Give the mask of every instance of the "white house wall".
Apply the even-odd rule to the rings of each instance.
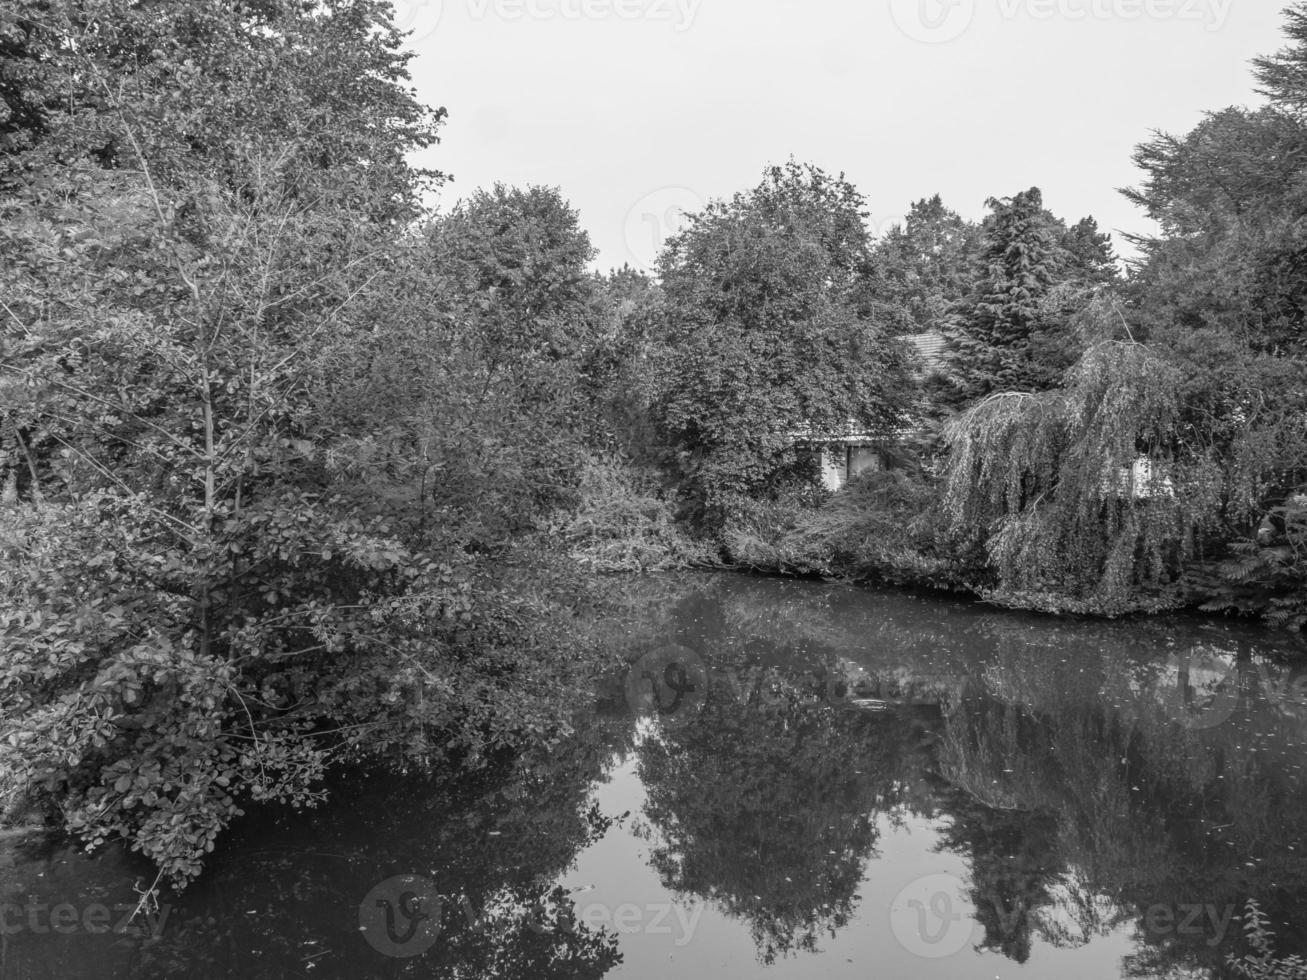
[[[821,478],[823,487],[831,492],[835,492],[842,488],[847,481],[847,451],[844,446],[831,447],[823,447],[821,454]]]

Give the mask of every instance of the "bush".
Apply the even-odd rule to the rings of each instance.
[[[796,523],[803,514],[803,503],[791,499],[766,501],[747,501],[733,508],[733,515],[724,525],[721,531],[722,549],[727,561],[735,566],[757,571],[791,574],[804,574],[811,570],[811,557],[794,547],[791,537]]]
[[[542,601],[488,578],[471,560],[442,562],[416,556],[379,521],[343,516],[330,500],[280,499],[222,519],[207,547],[187,552],[157,545],[163,535],[157,517],[138,501],[105,494],[58,506],[5,508],[0,517],[0,766],[2,795],[34,801],[91,847],[119,837],[152,860],[175,885],[194,877],[221,830],[253,801],[309,806],[324,798],[323,779],[332,766],[348,763],[428,770],[451,765],[478,767],[505,750],[548,741],[565,728],[563,708],[584,660],[583,645],[564,642],[564,622]]]
[[[801,562],[810,571],[898,585],[922,585],[945,588],[971,587],[982,576],[983,560],[973,542],[947,532],[938,507],[938,489],[924,473],[904,470],[870,471],[854,479],[819,508],[800,517],[786,535],[783,547],[787,552],[803,556]]]
[[[657,473],[640,469],[617,457],[593,457],[586,463],[581,477],[580,504],[561,529],[575,559],[586,569],[603,572],[646,572],[717,564],[710,544],[692,539],[675,520],[675,508],[658,486]]]
[[[1233,610],[1262,615],[1269,625],[1301,632],[1307,625],[1307,506],[1298,495],[1273,510],[1268,516],[1284,526],[1275,546],[1263,547],[1258,541],[1246,540],[1232,544],[1230,557],[1217,565],[1215,578],[1201,583],[1207,591],[1204,610],[1218,612]]]
[[[1295,954],[1282,959],[1276,956],[1274,950],[1275,937],[1267,917],[1255,899],[1248,899],[1244,919],[1244,929],[1247,940],[1254,952],[1241,958],[1231,956],[1227,958],[1228,965],[1235,974],[1248,980],[1307,980],[1307,961]]]

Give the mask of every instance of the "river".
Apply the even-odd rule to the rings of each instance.
[[[56,842],[0,841],[0,979],[287,977],[597,978],[1009,978],[1228,977],[1227,957],[1245,955],[1248,899],[1261,903],[1279,956],[1307,952],[1307,666],[1301,642],[1230,621],[1182,617],[1103,622],[1015,614],[945,597],[726,575],[611,579],[598,635],[625,667],[600,683],[594,705],[558,745],[452,785],[359,774],[315,812],[252,815],[224,838],[198,883],[126,924],[149,867],[116,848],[89,857]]]

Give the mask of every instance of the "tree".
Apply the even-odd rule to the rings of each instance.
[[[577,483],[587,417],[583,369],[599,320],[593,281],[586,268],[594,252],[572,209],[555,188],[498,186],[477,193],[423,225],[388,276],[391,292],[376,297],[377,309],[385,311],[376,329],[379,343],[368,361],[340,365],[338,377],[347,401],[374,406],[379,396],[390,403],[392,429],[371,424],[351,425],[349,431],[373,476],[384,471],[391,494],[418,494],[423,536],[435,531],[436,508],[446,508],[457,528],[477,530],[462,546],[496,554],[545,523],[553,509],[569,504]]]
[[[1069,227],[1063,237],[1061,244],[1066,257],[1065,277],[1074,284],[1086,287],[1110,285],[1119,280],[1117,261],[1110,234],[1101,232],[1095,219],[1090,215]]]
[[[982,256],[984,271],[970,297],[963,301],[957,325],[950,333],[949,352],[954,371],[961,383],[961,397],[972,401],[996,390],[1040,390],[1053,384],[1049,370],[1032,356],[1032,347],[1052,325],[1046,302],[1067,264],[1062,244],[1066,228],[1044,208],[1040,189],[1032,188],[1013,197],[988,201],[991,212],[984,225]]]
[[[606,274],[595,274],[594,283],[598,312],[598,324],[594,339],[584,358],[582,370],[591,417],[589,441],[594,448],[615,453],[650,471],[656,468],[663,448],[649,411],[654,397],[652,368],[658,344],[657,324],[662,316],[662,293],[659,284],[644,272],[625,265]]]
[[[768,497],[790,484],[810,482],[813,463],[798,450],[800,437],[856,430],[894,431],[908,405],[905,352],[872,317],[861,285],[871,255],[862,196],[842,177],[831,177],[816,167],[794,163],[769,168],[757,188],[708,205],[668,244],[660,260],[665,316],[661,339],[665,350],[654,413],[668,441],[678,450],[686,494],[698,516],[718,525],[745,496]]]
[[[1307,343],[1302,321],[1307,310],[1307,246],[1301,217],[1307,193],[1302,164],[1307,157],[1307,123],[1303,110],[1301,69],[1307,48],[1307,9],[1299,2],[1286,12],[1290,48],[1255,62],[1258,80],[1269,104],[1255,109],[1231,108],[1211,113],[1183,137],[1160,133],[1137,149],[1134,160],[1144,174],[1140,185],[1124,193],[1161,225],[1159,235],[1135,239],[1144,256],[1132,273],[1132,318],[1138,335],[1169,354],[1179,370],[1183,438],[1191,448],[1219,462],[1225,489],[1211,534],[1213,557],[1222,557],[1224,544],[1233,543],[1239,556],[1223,564],[1217,578],[1199,576],[1214,605],[1247,610],[1261,608],[1292,626],[1302,623],[1301,609],[1292,596],[1303,573],[1296,562],[1280,563],[1250,541],[1265,512],[1282,506],[1307,483],[1307,389],[1303,382]]]
[[[474,766],[530,733],[554,731],[574,652],[555,658],[548,607],[529,588],[496,586],[468,545],[484,536],[449,506],[437,540],[414,534],[408,512],[372,495],[352,456],[361,427],[394,431],[395,411],[375,386],[349,403],[344,365],[375,364],[383,297],[399,292],[424,184],[438,177],[409,167],[406,154],[435,140],[443,112],[422,107],[405,86],[407,55],[381,1],[144,4],[118,0],[25,3],[18,16],[52,41],[40,64],[59,100],[47,100],[39,129],[0,160],[6,188],[0,247],[4,326],[0,341],[0,433],[8,459],[23,461],[19,498],[0,511],[0,646],[0,773],[55,812],[89,845],[122,836],[180,885],[195,874],[221,829],[252,801],[314,804],[327,769],[348,759],[427,768],[448,760]],[[444,409],[485,380],[466,371]],[[400,325],[415,337],[424,321],[411,315]]]
[[[490,190],[478,191],[426,228],[426,239],[439,273],[447,279],[447,294],[474,318],[487,350],[501,350],[506,358],[518,357],[551,360],[577,357],[588,345],[594,314],[593,284],[586,267],[596,254],[575,213],[556,188],[534,187],[519,189],[497,184]]]
[[[951,422],[946,432],[950,449],[944,499],[953,527],[981,532],[997,582],[987,594],[1007,604],[1060,611],[1078,610],[1109,614],[1176,603],[1180,598],[1175,586],[1184,561],[1194,555],[1198,533],[1219,503],[1220,475],[1207,459],[1183,445],[1177,372],[1164,356],[1139,344],[1108,341],[1089,349],[1073,370],[1064,389],[1037,393],[998,393],[983,400]]]
[[[1307,4],[1297,0],[1284,11],[1285,23],[1284,29],[1293,44],[1274,55],[1261,57],[1254,60],[1256,75],[1262,94],[1266,95],[1275,108],[1300,119],[1307,111]]]
[[[1133,238],[1145,256],[1134,275],[1143,308],[1142,320],[1185,331],[1213,329],[1241,336],[1250,349],[1275,354],[1302,354],[1307,348],[1301,324],[1307,305],[1307,267],[1302,259],[1307,243],[1298,220],[1307,190],[1302,178],[1302,162],[1307,156],[1307,130],[1299,120],[1272,107],[1256,110],[1228,109],[1210,115],[1184,138],[1161,134],[1138,148],[1134,160],[1145,176],[1140,186],[1124,193],[1161,226],[1160,236]]]
[[[980,227],[945,207],[939,195],[913,203],[903,225],[895,225],[875,247],[872,288],[898,330],[906,334],[942,329],[950,323],[956,306],[971,290],[979,271]]]

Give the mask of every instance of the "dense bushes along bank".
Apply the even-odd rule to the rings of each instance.
[[[803,499],[777,500],[744,508],[711,539],[676,518],[675,502],[650,490],[633,493],[639,478],[609,460],[604,482],[587,487],[581,516],[567,528],[573,558],[585,568],[602,573],[653,572],[687,568],[705,568],[845,579],[853,582],[962,592],[1015,609],[1108,616],[1182,608],[1261,617],[1272,626],[1300,631],[1307,620],[1307,563],[1299,542],[1307,526],[1307,507],[1287,506],[1290,544],[1262,548],[1252,539],[1224,549],[1224,558],[1190,559],[1171,580],[1151,590],[1131,589],[1119,597],[1104,587],[1073,594],[1058,590],[1059,579],[1026,578],[1024,590],[1007,587],[975,525],[952,522],[944,506],[944,481],[921,470],[868,472],[819,502]],[[1062,576],[1083,576],[1085,566],[1060,568]]]

